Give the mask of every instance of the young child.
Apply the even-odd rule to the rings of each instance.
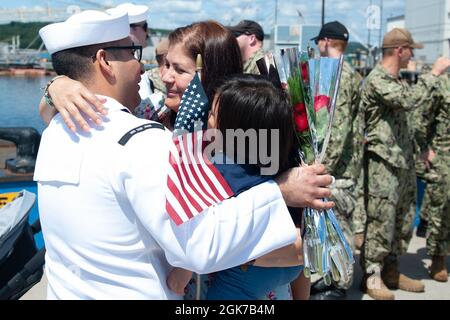
[[[236,75],[225,80],[216,90],[208,122],[208,128],[218,129],[223,138],[223,146],[227,146],[227,130],[234,129],[241,129],[245,132],[250,129],[255,129],[257,133],[261,129],[267,129],[267,141],[257,141],[258,148],[250,148],[248,142],[244,148],[236,145],[236,140],[232,141],[234,147],[229,150],[225,147],[220,152],[216,152],[212,161],[225,158],[239,163],[246,162],[240,166],[248,176],[264,181],[272,178],[277,174],[298,164],[297,155],[298,148],[295,131],[292,109],[285,93],[261,76],[247,75]],[[297,241],[292,245],[276,250],[244,265],[217,272],[210,277],[205,299],[214,300],[232,299],[239,300],[259,300],[264,298],[269,292],[278,287],[286,286],[298,277],[302,270],[303,261],[300,232],[298,228]],[[180,294],[184,294],[184,290],[192,276],[192,272],[179,268],[174,268],[168,276],[167,283],[170,289]],[[260,153],[261,143],[266,143],[264,155],[271,155],[271,163],[261,158]],[[268,175],[260,175],[261,169],[273,166],[275,161],[276,171]],[[278,130],[278,141],[271,143],[270,135],[273,129]],[[246,187],[242,186],[237,193],[244,191]],[[300,216],[297,211],[293,216]],[[257,159],[256,164],[250,160]]]

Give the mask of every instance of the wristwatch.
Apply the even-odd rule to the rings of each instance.
[[[49,88],[52,83],[56,80],[63,77],[67,77],[64,75],[60,75],[56,76],[49,81],[44,88],[44,97],[46,102],[49,106],[54,108],[55,106],[49,93]]]

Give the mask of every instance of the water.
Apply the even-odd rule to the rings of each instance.
[[[45,125],[39,115],[38,108],[39,102],[43,94],[41,87],[44,87],[51,77],[42,76],[38,77],[22,77],[0,76],[0,127],[33,127],[41,133],[45,129]],[[35,182],[29,181],[21,182],[1,183],[0,188],[0,193],[7,192],[13,192],[25,189],[37,194],[37,188]],[[30,214],[30,223],[34,222],[38,217],[37,200]],[[44,245],[43,240],[42,233],[35,235],[36,243],[39,249]],[[0,168],[4,165],[1,163]]]
[[[43,94],[43,90],[41,90],[51,78],[47,76],[26,77],[0,76],[0,127],[33,127],[41,133],[45,129],[45,125],[39,115],[38,108],[39,102]]]

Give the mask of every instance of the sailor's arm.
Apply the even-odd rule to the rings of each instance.
[[[163,249],[170,264],[200,273],[208,273],[225,269],[248,262],[274,250],[294,243],[296,239],[296,229],[285,203],[295,207],[309,206],[332,207],[333,203],[322,203],[321,198],[329,196],[329,189],[322,187],[331,184],[331,176],[327,175],[323,166],[315,166],[291,169],[276,180],[264,183],[211,207],[188,221],[178,226],[171,220],[165,209],[165,198],[167,181],[168,145],[170,141],[158,131],[151,139],[138,140],[145,137],[145,133],[139,134],[131,140],[130,145],[126,152],[127,157],[131,158],[128,169],[121,174],[123,180],[120,184],[124,187],[124,192],[142,224]]]

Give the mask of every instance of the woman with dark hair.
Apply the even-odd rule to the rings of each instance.
[[[299,164],[297,154],[298,146],[295,131],[293,116],[289,101],[284,91],[275,87],[272,83],[261,76],[247,75],[230,76],[218,87],[213,90],[214,98],[208,122],[209,129],[217,129],[223,138],[223,148],[216,151],[214,159],[227,163],[238,163],[245,170],[247,175],[259,175],[261,181],[272,179],[275,175]],[[274,288],[285,286],[297,278],[303,268],[300,236],[297,245],[282,248],[260,258],[252,263],[217,272],[210,279],[206,296],[207,300],[225,300],[229,299],[246,300],[261,300]],[[234,130],[240,130],[244,132],[262,130],[267,130],[268,137],[272,135],[278,139],[264,139],[258,134],[257,148],[239,145],[235,139]],[[175,267],[168,277],[169,288],[182,292],[193,274],[186,270]],[[277,169],[270,175],[263,176],[261,169],[269,165],[261,156],[260,147],[265,149],[264,154],[269,154]],[[229,132],[233,141],[228,141]],[[296,212],[295,216],[300,215]]]

